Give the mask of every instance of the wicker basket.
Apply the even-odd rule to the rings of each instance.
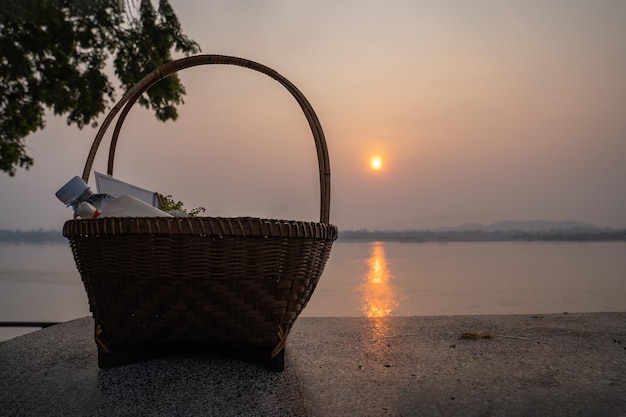
[[[128,111],[145,91],[160,80],[183,69],[199,65],[222,64],[244,67],[266,74],[287,88],[303,110],[312,131],[318,155],[321,199],[319,223],[245,217],[227,218],[203,217],[178,218],[162,217],[136,217],[69,220],[64,225],[63,234],[69,241],[77,267],[84,283],[95,322],[95,335],[100,367],[116,366],[153,357],[175,346],[225,347],[230,351],[256,352],[249,357],[263,360],[271,369],[282,370],[285,340],[295,321],[315,290],[337,235],[337,228],[329,223],[330,193],[330,171],[328,153],[322,128],[310,104],[294,85],[270,68],[242,58],[216,55],[199,55],[169,62],[148,75],[128,91],[109,113],[96,136],[88,156],[82,177],[87,182],[100,143],[108,127],[121,109],[112,137],[107,172],[112,176],[115,149],[120,130]]]

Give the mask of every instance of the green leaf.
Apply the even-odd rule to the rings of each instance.
[[[28,169],[34,162],[26,153],[25,138],[45,126],[44,117],[47,108],[57,115],[66,115],[68,124],[82,128],[87,125],[96,126],[98,118],[110,107],[115,98],[115,89],[107,74],[103,72],[108,59],[113,58],[115,74],[124,90],[130,88],[148,73],[172,59],[172,51],[187,55],[200,52],[200,46],[182,33],[179,21],[167,0],[160,0],[156,11],[149,0],[141,0],[137,14],[133,9],[135,2],[114,0],[0,0],[0,137],[0,170],[14,177],[17,167]],[[162,121],[177,120],[177,105],[183,104],[184,87],[175,74],[152,88],[139,100],[140,105],[153,109],[156,118]]]

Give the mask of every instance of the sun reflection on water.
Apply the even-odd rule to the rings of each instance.
[[[360,287],[360,291],[362,304],[361,308],[366,317],[386,317],[391,315],[393,311],[398,305],[396,289],[391,283],[392,276],[389,269],[384,249],[382,243],[378,242],[374,242],[372,248],[372,252],[368,262],[369,267],[365,281]]]

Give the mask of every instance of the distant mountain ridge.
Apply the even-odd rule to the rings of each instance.
[[[626,229],[620,229],[600,228],[591,224],[572,221],[557,221],[535,220],[533,221],[503,221],[487,225],[476,223],[470,223],[450,228],[442,228],[434,230],[377,231],[359,230],[341,230],[339,236],[341,240],[364,241],[428,242],[470,242],[489,241],[493,242],[508,241],[578,241],[582,242],[603,241],[626,241]]]
[[[339,235],[340,240],[365,241],[428,242],[455,242],[502,241],[615,241],[626,242],[626,228],[620,229],[600,228],[591,224],[572,221],[557,221],[535,220],[533,221],[503,221],[487,225],[476,223],[469,223],[450,228],[442,228],[435,230],[374,231],[362,230],[340,230]],[[0,230],[0,242],[62,242],[67,243],[60,230],[46,230],[41,229],[28,231],[12,230]]]
[[[573,221],[557,221],[541,220],[519,221],[502,221],[487,225],[479,223],[468,223],[453,227],[449,227],[437,229],[439,231],[482,231],[486,232],[509,231],[536,232],[552,231],[587,232],[592,232],[601,231],[602,229],[592,224]]]

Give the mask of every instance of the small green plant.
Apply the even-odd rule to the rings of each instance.
[[[161,201],[161,210],[169,213],[174,215],[195,217],[207,210],[203,207],[199,207],[192,209],[188,212],[184,207],[183,201],[175,201],[171,194],[166,196],[162,196]]]

